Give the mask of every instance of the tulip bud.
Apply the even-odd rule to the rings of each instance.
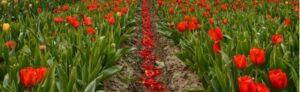
[[[30,5],[27,7],[32,8],[32,4],[28,4]]]
[[[46,45],[42,44],[40,45],[39,46],[40,51],[41,50],[45,50],[46,49]]]
[[[2,26],[4,32],[8,32],[10,29],[10,25],[8,23],[4,23]]]
[[[1,3],[1,5],[6,6],[8,2],[7,0],[2,0]]]
[[[121,16],[122,15],[121,12],[117,12],[117,16]]]

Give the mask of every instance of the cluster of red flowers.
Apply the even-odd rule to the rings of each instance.
[[[143,66],[144,72],[143,76],[141,76],[141,80],[140,80],[145,86],[145,87],[149,88],[149,92],[161,92],[166,91],[166,88],[162,86],[163,85],[154,78],[160,74],[161,74],[161,72],[155,65],[156,62],[160,62],[158,58],[153,54],[153,49],[155,48],[155,44],[154,35],[151,30],[152,27],[150,13],[149,14],[148,0],[142,0],[142,9],[143,27],[143,35],[142,40],[141,42],[144,48],[143,50],[139,51],[139,54],[144,57],[142,68]]]
[[[79,14],[80,20],[76,19],[78,18],[74,16],[66,16],[66,18],[65,19],[61,17],[57,17],[53,18],[53,20],[54,22],[59,24],[64,22],[65,20],[71,25],[75,28],[78,28],[81,24],[82,21],[82,25],[87,26],[86,29],[87,35],[88,33],[91,37],[91,40],[94,41],[95,39],[94,34],[96,34],[96,31],[92,28],[93,20],[92,22],[92,17],[85,17],[84,14]],[[87,2],[86,4],[86,8],[90,11],[92,11],[97,10],[95,9],[101,10],[100,4],[97,2],[96,1],[88,2],[85,0],[82,0],[83,3]],[[114,4],[116,8],[113,9],[114,12],[119,12],[121,16],[122,15],[125,15],[128,11],[129,10],[125,7],[123,8],[117,7],[120,5],[118,4],[124,1],[122,0],[117,0],[119,1],[109,2],[110,3],[114,3]],[[115,19],[114,14],[110,13],[108,13],[104,15],[104,19],[107,20],[110,25],[113,25],[115,23]],[[69,6],[65,5],[64,6],[57,9],[56,12],[67,11],[68,11]],[[109,10],[109,4],[104,2],[102,5],[104,7],[108,7]],[[127,3],[129,3],[132,2],[127,0]]]
[[[254,83],[253,79],[250,76],[246,75],[238,78],[238,83],[240,92],[270,92],[268,87],[264,84],[260,83]],[[282,69],[276,69],[278,70],[273,70],[269,71],[269,79],[274,89],[280,90],[284,89],[287,85],[287,78],[286,73],[281,70]],[[263,65],[265,61],[265,53],[264,49],[256,48],[252,48],[250,51],[250,59],[254,65],[259,66]],[[244,70],[248,65],[246,56],[241,54],[238,54],[233,57],[233,59],[234,63],[237,68],[241,70]],[[276,38],[275,43],[273,40],[273,44],[279,44],[277,43],[281,42],[281,35],[276,34],[275,37],[273,35],[272,40]],[[278,35],[280,39],[277,39],[278,37]]]
[[[20,80],[24,88],[30,88],[36,85],[41,82],[42,82],[43,79],[46,74],[47,70],[46,68],[42,67],[35,69],[32,67],[26,67],[28,68],[21,69],[20,72]]]
[[[200,29],[201,28],[201,24],[198,23],[198,19],[195,17],[190,18],[190,16],[184,16],[184,21],[179,22],[177,26],[177,30],[180,32],[183,32],[187,30],[188,27],[190,31],[195,31],[193,30]]]
[[[53,12],[56,13],[61,13],[63,11],[68,11],[69,10],[69,6],[67,5],[65,5],[56,9],[53,9]]]
[[[211,28],[208,32],[208,33],[210,37],[214,42],[213,47],[213,51],[217,54],[221,53],[220,52],[220,42],[223,38],[223,34],[220,28],[218,27],[214,27],[216,28]]]
[[[115,23],[115,19],[112,13],[109,13],[104,16],[104,17],[108,22],[109,24],[113,25]]]
[[[269,88],[266,85],[262,83],[254,83],[254,81],[250,76],[246,75],[244,76],[242,76],[238,78],[238,82],[239,90],[241,92],[270,92]],[[268,76],[271,84],[273,88],[278,89],[276,90],[281,90],[285,88],[286,87],[288,83],[286,73],[284,72],[280,69],[275,69],[277,70],[273,70],[269,71]]]

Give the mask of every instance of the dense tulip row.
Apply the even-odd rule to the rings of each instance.
[[[299,25],[298,2],[292,0],[288,1],[274,0],[258,1],[260,0],[217,0],[213,1],[205,0],[171,0],[167,1],[161,0],[155,0],[157,13],[160,17],[162,21],[159,24],[161,30],[160,33],[174,40],[181,48],[181,52],[178,53],[178,57],[197,72],[204,85],[204,90],[208,91],[249,92],[272,92],[276,90],[281,91],[289,91],[294,92],[299,91],[298,74],[299,56]]]
[[[144,57],[142,68],[143,66],[144,71],[144,75],[142,76],[141,77],[141,81],[148,89],[144,89],[147,91],[145,92],[166,92],[167,90],[156,78],[157,76],[161,74],[161,72],[155,65],[155,63],[161,62],[158,60],[160,59],[156,57],[153,50],[154,50],[156,46],[155,43],[155,36],[152,29],[152,22],[150,14],[150,10],[148,4],[148,0],[142,0],[142,13],[141,11],[143,26],[143,33],[142,40],[141,42],[143,46],[143,50],[139,51],[139,54]],[[149,89],[149,91],[147,90]]]
[[[78,1],[74,0],[65,0],[67,1],[55,0],[28,0],[15,2],[19,0],[10,1],[4,6],[2,5],[0,10],[5,14],[1,16],[0,21],[2,26],[1,32],[0,48],[0,92],[19,92],[23,91],[30,92],[88,92],[103,91],[103,81],[113,75],[122,70],[122,66],[116,64],[119,60],[119,59],[130,51],[134,50],[134,48],[126,48],[121,46],[122,42],[124,42],[135,29],[136,24],[133,15],[136,11],[137,5],[135,0],[91,0],[82,0]],[[22,10],[22,13],[19,11],[12,12],[13,7],[18,10]],[[27,9],[27,5],[32,6]]]

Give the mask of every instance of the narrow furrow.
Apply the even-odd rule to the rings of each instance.
[[[145,60],[141,61],[143,62],[142,66],[144,71],[144,73],[140,78],[141,83],[146,87],[144,90],[144,91],[148,92],[162,92],[167,91],[167,89],[165,85],[159,81],[158,81],[157,77],[161,74],[161,70],[155,65],[158,65],[160,63],[160,59],[158,58],[157,57],[155,53],[154,54],[156,47],[156,41],[155,36],[156,36],[153,32],[152,26],[152,22],[150,13],[149,9],[150,10],[148,2],[148,0],[142,0],[142,10],[141,12],[143,24],[143,34],[141,41],[143,48],[143,49],[138,52],[143,58]]]

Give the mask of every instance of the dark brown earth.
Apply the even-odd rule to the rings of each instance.
[[[157,46],[155,50],[156,56],[158,56],[165,65],[162,69],[162,73],[157,79],[161,81],[165,85],[168,87],[168,91],[171,92],[184,92],[190,90],[197,89],[201,88],[201,82],[200,82],[196,73],[186,67],[183,62],[178,59],[175,54],[179,51],[179,49],[174,43],[171,39],[167,39],[167,38],[160,35],[157,31],[158,30],[155,23],[159,21],[158,17],[153,12],[151,13],[153,25],[153,30],[156,35],[156,44]],[[133,33],[131,35],[129,39],[124,43],[124,47],[132,47],[137,48],[137,50],[129,53],[129,54],[123,57],[119,62],[119,64],[123,66],[123,70],[119,73],[113,76],[104,82],[105,87],[103,88],[107,92],[144,92],[143,89],[143,84],[139,83],[138,81],[139,77],[143,72],[142,68],[140,67],[142,62],[142,57],[138,55],[137,51],[141,49],[142,49],[141,46],[140,42],[142,34],[142,25],[138,25],[137,30]],[[141,17],[140,14],[136,14],[137,18],[141,21]],[[139,20],[137,24],[143,24]],[[152,12],[155,9],[151,9]]]

